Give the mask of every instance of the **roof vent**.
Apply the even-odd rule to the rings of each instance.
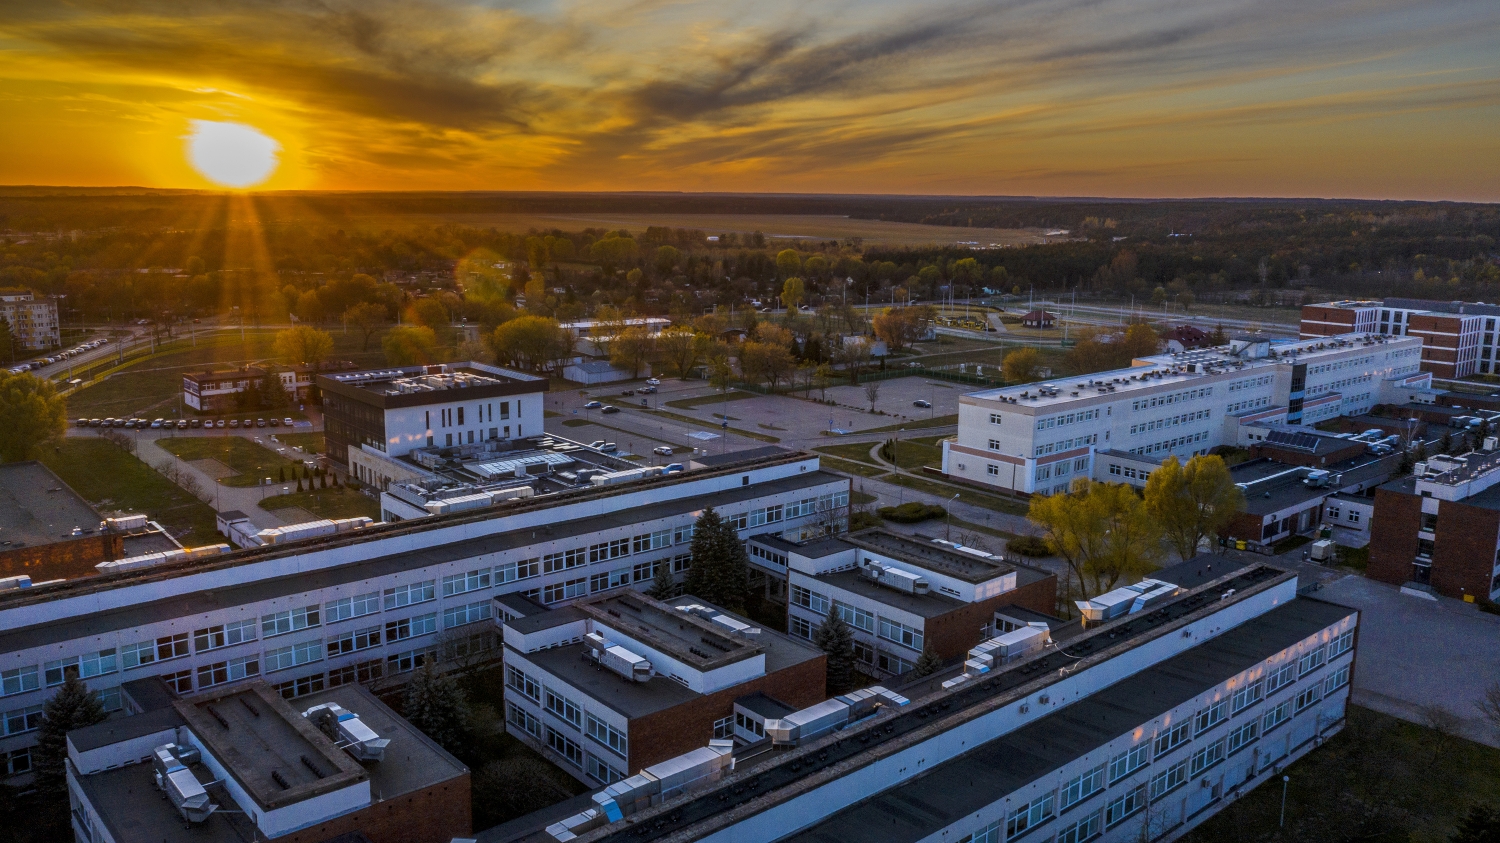
[[[340,748],[344,749],[360,762],[380,762],[391,741],[381,737],[354,713],[344,709],[336,703],[327,703],[309,708],[302,715],[312,722]]]
[[[193,773],[186,765],[198,761],[200,757],[197,748],[176,744],[164,744],[153,749],[152,761],[156,786],[164,792],[185,821],[191,824],[203,823],[220,807],[209,800],[209,795]]]

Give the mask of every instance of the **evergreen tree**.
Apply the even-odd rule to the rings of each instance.
[[[471,713],[466,695],[453,678],[435,668],[433,661],[430,657],[423,668],[406,686],[403,705],[403,714],[414,726],[449,751],[459,755],[464,748],[469,732]]]
[[[1459,823],[1456,832],[1448,839],[1453,843],[1500,843],[1500,811],[1481,805],[1475,805]]]
[[[748,594],[748,557],[733,525],[725,521],[710,506],[697,521],[691,548],[692,561],[686,584],[687,592],[731,611],[742,611]]]
[[[676,584],[671,571],[671,561],[664,558],[657,563],[652,585],[647,592],[648,596],[658,600],[668,600],[676,594]]]
[[[37,747],[33,753],[36,788],[46,815],[43,820],[62,828],[67,827],[69,806],[66,781],[67,732],[104,721],[108,717],[96,694],[88,689],[85,683],[75,676],[69,676],[61,687],[44,705]]]
[[[302,480],[299,476],[297,480],[296,492],[300,493],[304,491],[302,483]]]
[[[930,648],[925,648],[914,666],[913,672],[916,676],[923,677],[931,675],[942,667],[942,659]]]
[[[278,474],[277,483],[285,483],[285,475],[286,467],[283,465],[278,468]]]
[[[827,692],[832,693],[841,693],[849,688],[852,681],[855,658],[853,646],[854,640],[849,626],[835,614],[831,613],[814,633],[813,643],[827,654]]]

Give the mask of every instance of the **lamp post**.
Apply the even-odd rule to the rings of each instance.
[[[951,518],[952,512],[951,508],[953,503],[959,498],[959,494],[955,493],[949,500],[947,510],[947,527],[945,537],[946,540],[951,541]]]
[[[1287,790],[1289,782],[1289,776],[1285,774],[1282,778],[1283,784],[1283,793],[1280,814],[1279,827],[1284,828],[1285,811],[1286,803]]]

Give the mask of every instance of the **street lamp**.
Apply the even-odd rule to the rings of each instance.
[[[951,541],[951,527],[952,503],[958,499],[960,495],[956,493],[949,499],[947,510],[947,528],[945,537],[947,541]]]
[[[1289,781],[1289,776],[1285,775],[1282,777],[1283,785],[1283,793],[1280,814],[1279,827],[1284,828],[1285,811],[1286,803],[1287,789]]]

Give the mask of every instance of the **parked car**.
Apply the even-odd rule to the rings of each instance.
[[[89,424],[89,420],[82,418],[78,418],[75,423],[77,427],[87,427]]]
[[[194,429],[202,428],[202,420],[196,418],[189,421],[189,426]]]
[[[621,392],[621,396],[632,396],[635,394],[635,390],[631,389],[628,389]]]
[[[188,420],[182,419],[176,422],[176,426],[178,430],[185,430],[189,428],[189,424]]]
[[[597,400],[588,401],[584,406],[585,409],[599,409],[603,407],[603,403]]]
[[[654,454],[666,456],[670,456],[674,454],[674,449],[669,446],[659,446],[653,449]]]
[[[101,419],[95,418],[89,420],[89,427],[100,427],[102,423]]]
[[[286,417],[281,420],[284,426],[290,427],[294,425],[294,420],[290,417]]]
[[[222,429],[226,427],[226,420],[222,419],[218,419],[216,423],[216,427]]]
[[[606,453],[613,453],[617,451],[616,443],[611,442],[607,442],[599,448],[600,451]]]
[[[279,419],[275,418],[268,419],[268,425],[271,427],[278,427],[281,423]]]
[[[918,399],[913,402],[913,406],[920,408],[931,408],[932,406],[931,402],[924,399]]]
[[[661,383],[659,379],[652,377],[654,378],[648,378],[646,382],[648,385],[655,386],[659,386]]]
[[[595,449],[600,449],[606,444],[607,444],[605,440],[596,440],[591,442],[588,447]]]
[[[256,420],[256,427],[263,428],[267,426],[267,422],[265,418],[260,418]]]
[[[231,428],[238,428],[239,424],[239,419],[230,419],[227,425]],[[220,424],[223,425],[223,421],[221,420]]]
[[[658,392],[657,387],[653,386],[647,386],[640,389],[639,392],[642,394],[654,394]]]
[[[161,429],[164,423],[164,419],[159,418],[150,422],[150,429]]]
[[[601,408],[601,413],[606,414],[618,413],[620,410],[619,408],[611,405],[606,405]]]

